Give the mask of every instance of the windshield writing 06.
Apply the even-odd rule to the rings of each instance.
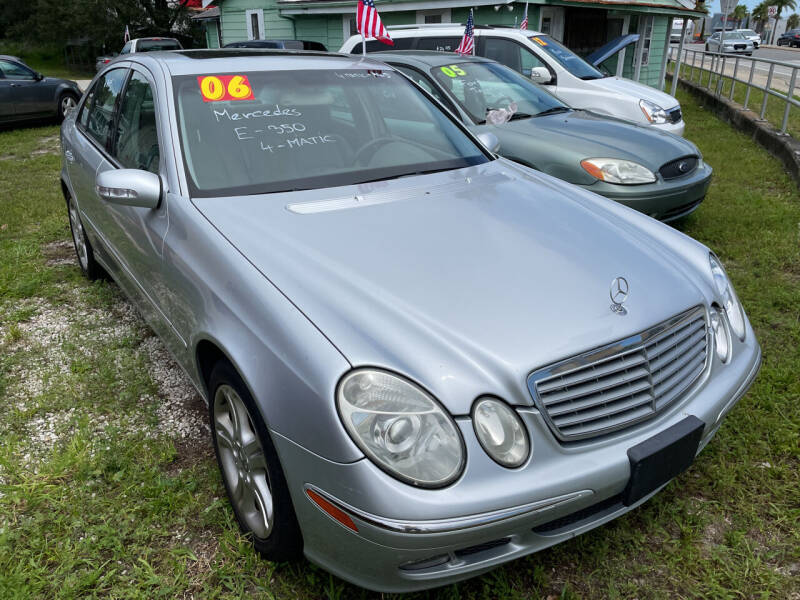
[[[205,197],[278,192],[339,186],[475,165],[489,160],[482,150],[399,73],[380,70],[318,70],[310,71],[281,71],[177,77],[174,82],[184,160],[193,196]]]
[[[539,48],[548,54],[563,67],[573,75],[584,80],[599,79],[604,77],[603,73],[570,50],[549,36],[543,35],[538,35],[530,38]]]

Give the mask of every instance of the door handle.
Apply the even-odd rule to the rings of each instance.
[[[71,150],[65,150],[64,155],[68,162],[72,163],[75,159],[73,154]]]

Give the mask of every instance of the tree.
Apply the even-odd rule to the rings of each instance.
[[[71,38],[80,37],[88,38],[98,45],[104,44],[113,49],[121,47],[125,27],[128,26],[133,37],[141,37],[155,35],[170,35],[180,31],[188,31],[192,25],[186,0],[69,0],[29,0],[27,4],[30,9],[27,18],[17,21],[9,30],[10,36],[20,40],[44,40],[56,44],[62,44]],[[1,3],[8,4],[26,4],[25,2]]]
[[[755,7],[752,11],[751,15],[754,20],[759,24],[758,27],[759,31],[763,30],[763,25],[768,19],[768,6],[766,1],[763,1]]]
[[[794,29],[800,27],[800,15],[794,13],[787,18],[787,29]]]
[[[797,7],[796,6],[795,0],[768,0],[768,5],[777,7],[777,16],[775,21],[776,25],[780,20],[784,8],[786,8],[793,10]],[[772,37],[774,38],[774,32]],[[776,27],[772,30],[776,29]]]
[[[747,14],[747,9],[746,5],[740,4],[735,7],[735,8],[731,14],[731,17],[737,21],[737,28],[741,27],[742,21],[746,18]]]

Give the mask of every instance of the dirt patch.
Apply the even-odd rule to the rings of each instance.
[[[58,135],[53,136],[48,136],[44,137],[39,140],[39,146],[31,152],[31,156],[38,156],[50,154],[60,154],[61,147],[60,146],[60,139]]]
[[[44,245],[42,251],[45,258],[45,264],[50,267],[55,266],[70,265],[77,266],[74,247],[72,241],[67,240],[63,240]]]

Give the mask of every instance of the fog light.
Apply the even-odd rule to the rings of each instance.
[[[717,355],[721,362],[726,363],[729,361],[731,353],[731,338],[726,319],[722,313],[714,308],[710,309],[710,320],[711,328],[713,333],[715,350]]]
[[[473,425],[480,444],[491,458],[503,466],[513,468],[522,465],[528,458],[530,451],[530,446],[525,428],[515,411],[505,403],[497,399],[485,398],[478,401],[473,408]]]

